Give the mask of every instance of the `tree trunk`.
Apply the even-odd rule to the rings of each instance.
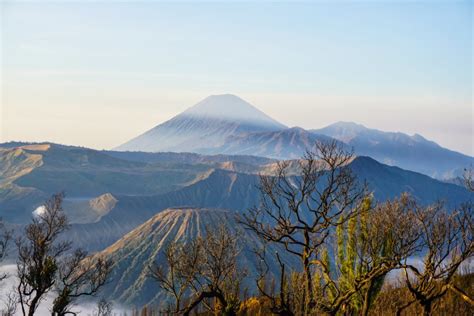
[[[34,299],[32,300],[28,310],[28,316],[33,316],[35,312],[39,299],[37,295],[36,297],[32,298]]]
[[[181,305],[180,299],[178,298],[176,298],[176,301],[175,314],[178,315],[180,311]]]
[[[372,282],[370,282],[367,290],[364,294],[364,299],[361,314],[363,316],[368,316],[370,306],[370,302],[371,298],[370,297],[372,286]]]
[[[459,288],[455,285],[450,285],[449,287],[453,292],[457,294],[465,301],[471,305],[474,306],[474,299],[473,299],[465,292]]]
[[[423,312],[423,316],[430,316],[432,311],[432,302],[430,301],[424,301],[426,302],[422,302]]]
[[[306,290],[307,294],[303,301],[306,313],[308,313],[314,306],[313,280],[311,274],[309,258],[310,254],[310,250],[309,247],[305,247],[303,254],[303,265],[304,269],[306,286]],[[305,244],[308,245],[310,244],[310,238],[309,234],[307,230],[304,230],[304,236]]]
[[[309,308],[311,308],[313,304],[313,295],[312,278],[309,264],[309,260],[306,258],[304,262],[304,270],[305,276],[307,297],[307,301],[305,305]]]
[[[362,316],[366,316],[369,315],[369,302],[370,298],[369,297],[370,293],[368,290],[364,295],[364,302],[362,306],[362,313],[361,311]]]
[[[223,309],[224,310],[225,310],[227,306],[227,302],[222,294],[216,291],[208,291],[206,292],[201,292],[199,296],[189,305],[187,306],[183,312],[183,316],[189,316],[191,311],[200,304],[203,299],[206,298],[217,298],[221,304]],[[235,315],[235,313],[232,313],[234,311],[230,311],[232,312],[227,315]]]
[[[402,311],[407,308],[415,302],[415,300],[413,300],[411,301],[406,304],[402,306],[397,309],[396,316],[401,316]]]

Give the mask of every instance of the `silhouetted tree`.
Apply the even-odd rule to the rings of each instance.
[[[246,227],[254,232],[266,242],[281,244],[289,254],[296,256],[300,259],[304,271],[305,301],[302,313],[306,313],[316,306],[313,282],[315,265],[324,266],[321,260],[322,246],[330,234],[338,225],[342,225],[359,213],[358,205],[369,195],[365,186],[360,185],[348,165],[353,160],[353,153],[345,150],[338,141],[316,143],[316,152],[308,152],[299,162],[300,176],[289,176],[289,162],[280,162],[274,176],[261,175],[260,180],[261,204],[249,210],[244,216],[242,222]]]
[[[268,255],[265,243],[263,249],[256,249],[255,253],[258,259],[257,264],[257,268],[258,274],[256,284],[261,296],[270,303],[269,310],[274,314],[287,316],[295,314],[295,311],[301,310],[305,303],[305,274],[294,271],[290,271],[281,258],[279,253],[276,251],[274,258]],[[271,273],[268,261],[275,260],[278,264],[279,269],[278,273]],[[278,276],[278,280],[276,282],[273,275],[269,280],[270,274]]]
[[[219,310],[222,315],[236,315],[240,304],[239,299],[240,285],[242,274],[237,268],[237,258],[239,251],[237,244],[237,236],[229,231],[225,226],[222,225],[215,229],[206,228],[205,234],[186,244],[172,243],[165,254],[168,265],[166,271],[156,265],[150,268],[152,275],[160,284],[161,288],[174,297],[175,301],[174,312],[188,316],[194,309],[203,304],[210,309]],[[209,299],[216,299],[218,304],[213,308],[205,302]],[[181,306],[183,293],[189,293],[187,299],[188,303]]]
[[[413,296],[412,300],[400,307],[398,313],[416,301],[422,306],[424,315],[431,315],[433,304],[447,293],[450,289],[457,293],[470,304],[474,303],[472,298],[454,283],[454,278],[461,264],[474,255],[474,243],[473,236],[474,228],[472,204],[466,204],[449,215],[445,210],[442,204],[438,204],[425,208],[419,208],[416,213],[416,218],[421,228],[423,245],[426,252],[421,268],[408,264],[404,265],[406,287]]]
[[[106,282],[110,272],[110,262],[101,258],[88,258],[87,253],[82,250],[78,249],[71,255],[69,255],[59,261],[59,266],[57,278],[57,290],[58,294],[53,303],[52,314],[56,316],[62,316],[68,314],[74,314],[70,309],[76,299],[82,296],[92,296],[96,294]]]
[[[112,316],[113,308],[113,307],[112,303],[105,300],[106,299],[101,299],[97,304],[97,309],[95,313],[94,312],[94,316]]]
[[[86,260],[86,253],[80,250],[75,251],[72,255],[68,254],[71,249],[71,241],[61,241],[59,236],[69,228],[68,220],[62,209],[63,193],[52,196],[44,205],[44,210],[32,219],[32,223],[26,226],[23,236],[18,239],[16,243],[18,249],[17,272],[19,280],[17,291],[22,314],[32,316],[36,311],[41,301],[47,293],[56,286],[59,295],[53,302],[52,315],[64,315],[72,312],[68,309],[75,299],[80,296],[95,294],[104,283],[108,274],[109,264],[100,259],[94,261],[90,259]]]
[[[31,316],[35,313],[41,300],[52,288],[56,280],[56,275],[58,268],[58,258],[63,255],[69,250],[71,246],[70,242],[59,241],[58,238],[68,227],[68,221],[62,209],[63,194],[56,194],[44,204],[44,211],[32,219],[32,223],[25,227],[24,236],[17,240],[18,255],[17,270],[19,281],[17,288],[22,314]]]
[[[466,186],[469,190],[474,192],[474,172],[472,168],[467,169],[464,170],[464,174],[463,177],[465,186]]]
[[[14,316],[16,312],[18,304],[18,298],[15,292],[11,292],[6,296],[6,297],[4,309],[1,311],[1,315],[4,316]],[[14,291],[14,287],[13,290]]]
[[[0,262],[4,260],[7,255],[7,251],[12,237],[12,231],[6,229],[4,224],[0,219]],[[1,312],[2,316],[12,316],[16,311],[18,300],[14,293],[9,293],[6,298],[4,307]],[[0,276],[0,282],[8,277],[8,273],[2,273]]]
[[[276,259],[280,266],[279,295],[272,293],[275,287],[268,288],[261,285],[268,270],[266,255],[259,254],[264,267],[257,281],[257,285],[262,295],[271,302],[273,314],[288,315],[318,313],[337,314],[341,309],[345,312],[356,312],[367,315],[372,304],[384,281],[385,277],[390,271],[399,267],[401,262],[420,249],[420,230],[414,223],[416,202],[405,194],[399,199],[373,207],[371,195],[365,185],[361,185],[353,174],[349,165],[353,158],[352,152],[348,152],[336,141],[316,143],[316,152],[308,152],[299,162],[299,175],[289,175],[289,162],[280,162],[275,175],[261,176],[261,204],[245,213],[242,222],[247,228],[254,232],[266,243],[274,243],[283,246],[288,254],[299,258],[302,265],[303,274],[289,270],[282,261],[280,255],[276,253]],[[332,240],[336,241],[335,251],[331,252],[330,245]],[[330,258],[332,254],[336,260]]]
[[[189,243],[173,242],[167,246],[164,252],[166,267],[156,263],[150,267],[150,275],[158,282],[159,286],[173,298],[174,302],[172,308],[166,312],[179,314],[182,309],[183,296],[188,292],[189,293],[192,280],[197,272],[198,263],[201,259],[198,257],[202,254],[201,243],[194,240]],[[194,268],[194,272],[190,270]]]
[[[3,223],[0,218],[0,262],[4,260],[7,255],[7,250],[11,240],[12,235],[11,231],[6,229],[4,223]],[[8,275],[5,273],[1,274],[0,275],[0,281],[3,281]]]

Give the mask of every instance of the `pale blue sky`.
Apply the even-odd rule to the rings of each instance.
[[[473,133],[472,78],[473,68],[472,1],[350,1],[290,3],[247,2],[231,3],[217,2],[207,3],[193,2],[176,4],[160,2],[76,1],[35,2],[3,1],[1,5],[2,81],[1,140],[47,140],[99,148],[113,147],[167,119],[211,94],[235,93],[283,123],[310,128],[318,128],[336,121],[353,121],[384,130],[419,133],[447,147],[470,154],[474,154]]]

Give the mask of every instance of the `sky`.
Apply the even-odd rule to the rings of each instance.
[[[0,2],[0,67],[0,141],[49,141],[101,149],[113,148],[177,114],[212,94],[232,93],[239,96],[286,125],[307,128],[320,128],[338,121],[352,121],[380,130],[420,134],[450,149],[474,155],[473,70],[473,1],[334,1],[288,2],[248,1],[230,2],[76,1],[4,1]]]

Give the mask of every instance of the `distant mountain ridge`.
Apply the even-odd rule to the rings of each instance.
[[[66,191],[65,209],[73,227],[67,234],[81,246],[91,251],[100,250],[116,241],[123,235],[165,209],[172,207],[221,208],[240,213],[259,203],[259,193],[256,188],[259,182],[259,174],[272,175],[277,164],[275,160],[250,156],[205,156],[196,154],[111,152],[51,144],[23,144],[19,147],[3,147],[0,143],[0,216],[7,222],[22,225],[29,222],[33,213],[51,194]],[[441,199],[446,201],[450,208],[474,197],[466,189],[457,185],[441,182],[421,174],[382,164],[369,157],[356,157],[349,165],[361,181],[367,180],[370,189],[378,200],[396,197],[403,192],[410,192],[420,203],[429,204]],[[291,161],[292,169],[290,175],[298,175],[298,161]]]
[[[177,152],[191,152],[209,155],[223,154],[232,155],[253,155],[276,159],[295,159],[303,155],[307,149],[314,149],[314,141],[336,139],[354,150],[357,155],[369,156],[383,163],[422,173],[441,179],[449,179],[459,176],[464,168],[474,164],[474,158],[442,147],[418,134],[412,136],[402,133],[386,132],[367,128],[359,124],[348,122],[339,122],[320,129],[307,130],[297,127],[289,128],[271,118],[247,102],[236,96],[227,94],[223,95],[210,96],[177,116],[122,145],[116,148],[120,151],[133,151],[156,152],[172,151]]]
[[[474,158],[442,147],[436,143],[428,140],[418,134],[412,136],[399,132],[385,132],[378,130],[368,128],[362,125],[350,122],[339,122],[321,129],[313,130],[311,132],[328,136],[337,139],[354,148],[357,154],[371,157],[385,164],[397,166],[401,167],[405,169],[420,172],[436,178],[445,179],[453,178],[460,175],[464,168],[468,167],[474,163]]]
[[[105,245],[109,245],[125,233],[165,209],[173,207],[222,208],[238,213],[242,213],[253,206],[258,205],[260,196],[257,187],[260,177],[256,174],[247,174],[219,169],[215,169],[205,177],[193,184],[172,192],[157,195],[145,196],[116,196],[118,201],[115,207],[98,222],[86,225],[74,225],[72,231],[76,239],[81,241],[91,251],[99,249]],[[378,202],[399,196],[402,192],[408,192],[422,204],[426,205],[442,200],[446,202],[448,207],[452,208],[474,197],[473,193],[468,192],[465,188],[452,184],[441,182],[424,175],[381,164],[369,157],[358,157],[349,165],[360,181],[366,181]]]

